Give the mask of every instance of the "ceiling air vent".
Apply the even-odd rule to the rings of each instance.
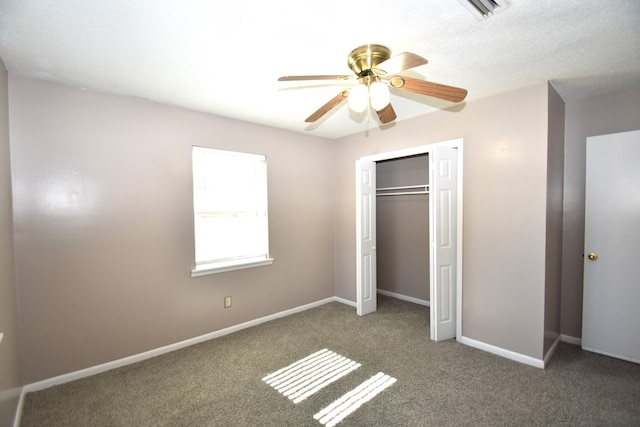
[[[479,20],[483,20],[509,7],[509,5],[506,0],[458,0],[463,6]]]

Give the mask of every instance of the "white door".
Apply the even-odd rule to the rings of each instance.
[[[358,258],[356,270],[357,296],[357,315],[363,315],[375,312],[377,307],[377,282],[376,259],[376,163],[372,161],[358,160],[356,164],[356,209],[356,230],[357,236],[356,241]]]
[[[640,363],[640,311],[637,306],[640,301],[640,263],[638,259],[640,252],[640,131],[635,131],[587,138],[586,188],[585,205],[585,245],[582,347],[587,350]]]
[[[436,148],[430,155],[431,159],[430,201],[431,275],[430,297],[431,305],[430,315],[431,339],[438,341],[457,337],[456,333],[457,239],[457,163],[458,153],[456,148],[450,147]]]

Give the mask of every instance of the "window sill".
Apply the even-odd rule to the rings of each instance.
[[[191,270],[191,278],[196,277],[226,272],[243,269],[264,266],[273,264],[274,258],[268,258],[264,259],[262,258],[257,260],[244,260],[224,263],[206,264],[198,266]]]

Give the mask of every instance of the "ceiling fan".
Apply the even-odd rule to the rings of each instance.
[[[280,77],[277,81],[330,80],[346,81],[351,80],[358,81],[352,88],[343,90],[307,118],[305,122],[315,122],[335,107],[348,99],[350,108],[357,112],[364,112],[369,105],[375,110],[382,124],[392,122],[397,116],[389,100],[389,87],[454,102],[460,102],[467,96],[467,90],[455,87],[399,75],[403,71],[422,65],[427,64],[427,60],[421,56],[408,52],[404,52],[392,57],[390,51],[387,47],[376,44],[369,44],[358,47],[348,54],[348,66],[356,75],[316,75],[286,76]]]

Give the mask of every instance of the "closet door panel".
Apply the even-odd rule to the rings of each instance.
[[[376,234],[376,163],[359,160],[356,164],[356,194],[362,199],[356,201],[356,238],[357,254],[361,257],[357,261],[356,271],[357,293],[357,315],[363,315],[375,312],[377,307]]]
[[[439,303],[432,305],[431,313],[431,338],[437,341],[456,337],[456,323],[457,243],[457,149],[450,147],[441,147],[432,154],[432,167],[431,194],[433,202],[430,212],[433,218],[431,222],[432,232],[432,249],[431,253],[433,270],[432,277],[433,282],[431,300]]]

